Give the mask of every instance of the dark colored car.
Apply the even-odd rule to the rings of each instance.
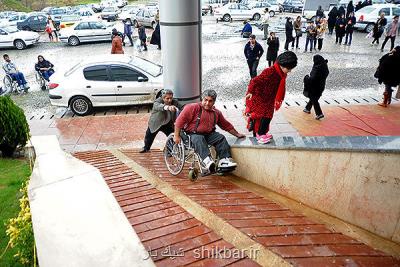
[[[303,9],[304,4],[300,1],[296,0],[286,0],[282,5],[283,11],[291,12],[292,13],[299,12],[301,13]]]
[[[23,21],[19,22],[17,22],[17,27],[19,30],[36,31],[44,31],[46,27],[47,21],[47,16],[43,15],[32,15],[27,18]],[[59,29],[59,21],[54,21],[55,25],[56,28]]]

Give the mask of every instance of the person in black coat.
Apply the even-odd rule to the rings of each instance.
[[[292,18],[288,17],[286,20],[285,29],[286,36],[286,40],[284,48],[286,51],[287,49],[288,51],[289,43],[293,43],[291,45],[292,48],[294,48],[294,42],[295,40],[293,36],[293,27]]]
[[[150,44],[156,45],[159,47],[156,49],[161,50],[161,39],[160,30],[160,26],[159,21],[156,26],[154,31],[153,32],[150,42]]]
[[[145,51],[149,50],[147,48],[147,43],[146,45],[147,40],[147,36],[145,31],[145,27],[142,25],[138,23],[137,26],[138,24],[138,32],[139,40],[141,41],[141,45],[144,47],[144,51]]]
[[[385,18],[385,14],[383,11],[380,15],[380,17],[375,24],[373,30],[373,38],[374,38],[371,44],[373,45],[376,41],[376,44],[379,44],[379,40],[381,37],[384,31],[387,24],[387,19]]]
[[[334,6],[330,12],[329,11],[328,18],[328,25],[329,35],[331,35],[333,34],[333,30],[335,26],[338,15],[338,10],[336,6],[335,7]]]
[[[316,17],[319,18],[323,18],[325,17],[324,13],[324,9],[323,11],[322,6],[319,6],[316,12]]]
[[[257,76],[257,69],[259,62],[259,61],[262,56],[264,52],[264,50],[261,45],[257,42],[256,41],[256,36],[251,34],[248,42],[245,46],[244,50],[244,54],[246,58],[248,65],[251,78],[253,78]]]
[[[326,85],[326,80],[329,74],[328,64],[328,60],[324,59],[321,55],[316,55],[312,58],[314,63],[310,75],[306,75],[304,78],[304,94],[310,99],[303,111],[308,114],[312,113],[311,112],[311,108],[313,107],[316,115],[316,119],[320,120],[324,118],[319,102],[319,98],[321,97]]]
[[[383,56],[379,61],[379,65],[377,70],[374,76],[378,79],[378,82],[385,85],[385,90],[383,94],[383,102],[378,104],[379,105],[385,107],[391,103],[391,101],[393,90],[392,88],[398,86],[400,83],[400,75],[397,73],[400,68],[400,46],[396,46],[391,52]]]
[[[41,74],[43,78],[47,81],[49,81],[50,76],[54,74],[54,66],[50,61],[43,59],[45,58],[41,55],[38,56],[38,61],[35,65],[35,70]]]
[[[349,1],[348,6],[347,4],[346,14],[346,18],[348,18],[353,11],[354,13],[354,8],[353,1]]]
[[[352,41],[352,37],[354,29],[354,27],[356,23],[356,18],[354,14],[354,12],[351,12],[346,20],[346,24],[345,29],[346,33],[345,42],[344,44],[350,46]]]
[[[345,6],[340,6],[338,10],[338,17],[341,17],[342,15],[345,16],[346,11],[344,7]]]
[[[270,35],[268,39],[267,40],[268,49],[267,50],[267,54],[266,58],[268,62],[268,66],[270,67],[274,64],[278,54],[280,44],[279,42],[279,38],[277,37],[276,36],[275,32],[270,32]]]
[[[343,14],[338,18],[336,22],[335,28],[336,36],[336,45],[337,43],[341,44],[342,42],[343,37],[345,34],[345,25],[346,27],[345,15]]]

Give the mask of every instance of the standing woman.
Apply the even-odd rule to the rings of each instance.
[[[141,42],[141,46],[145,47],[143,51],[147,51],[148,50],[147,47],[147,43],[146,45],[147,39],[146,33],[145,31],[145,27],[141,24],[139,23],[137,24],[138,28],[138,33],[139,39]]]
[[[157,13],[155,19],[157,24],[153,32],[151,37],[150,44],[156,45],[158,46],[157,49],[160,50],[161,50],[161,38],[160,31],[159,14],[159,10],[157,10]]]
[[[120,33],[114,28],[112,31],[112,47],[111,54],[124,54],[124,51],[122,47],[122,38],[120,37]]]
[[[336,21],[338,16],[338,10],[336,6],[335,7],[334,6],[330,12],[329,11],[328,18],[328,23],[329,35],[331,35],[333,34],[333,30],[335,26]]]
[[[123,20],[124,26],[124,33],[122,38],[122,42],[123,46],[125,46],[125,42],[124,41],[127,36],[130,42],[131,46],[133,46],[132,33],[132,23],[130,18],[125,19],[127,20]]]
[[[347,4],[346,14],[346,18],[348,18],[352,12],[353,14],[354,12],[354,8],[353,1],[349,1],[348,6]]]
[[[345,15],[343,14],[338,18],[336,22],[335,30],[336,34],[336,45],[337,43],[341,44],[343,39],[343,37],[345,33],[345,24],[346,26],[345,19]]]
[[[267,40],[268,49],[267,50],[267,54],[266,58],[268,62],[268,66],[270,67],[275,63],[279,49],[280,44],[279,42],[279,38],[277,37],[276,36],[275,32],[270,32],[270,35]]]
[[[305,90],[308,94],[309,101],[306,106],[303,112],[309,114],[311,113],[311,109],[313,106],[316,115],[315,119],[320,120],[324,118],[319,102],[318,102],[325,88],[327,78],[329,74],[328,64],[327,66],[328,60],[324,59],[321,55],[316,55],[312,58],[314,63],[310,75],[306,75],[304,78],[304,86]]]
[[[344,44],[350,46],[352,41],[352,37],[354,29],[354,27],[356,23],[356,17],[354,16],[354,12],[351,12],[347,18],[346,21],[346,27],[345,29],[346,33],[345,42]]]
[[[373,30],[373,38],[374,38],[371,44],[372,45],[376,42],[377,46],[379,44],[379,40],[381,37],[385,29],[385,27],[387,24],[387,19],[385,18],[385,14],[383,11],[380,15],[380,17],[375,24]]]
[[[50,30],[49,31],[51,30],[52,36],[51,41],[54,41],[53,36],[55,37],[55,41],[58,42],[58,36],[57,31],[55,27],[54,21],[52,20],[51,16],[48,16],[48,19],[47,24]],[[50,34],[49,37],[50,39]]]
[[[302,31],[301,28],[302,24],[301,20],[301,16],[298,16],[293,24],[295,32],[296,49],[299,49],[299,40],[302,35]]]
[[[324,40],[327,29],[327,23],[326,19],[323,19],[321,23],[317,29],[317,36],[318,48],[317,46],[318,51],[321,51],[323,44],[323,40]]]
[[[246,95],[246,109],[245,113],[252,122],[248,126],[255,126],[248,129],[253,131],[253,133],[259,143],[264,144],[268,143],[272,137],[272,135],[268,134],[269,126],[274,114],[274,110],[279,110],[284,100],[286,88],[286,78],[288,73],[297,66],[297,57],[295,53],[290,50],[279,55],[275,64],[271,67],[264,70],[261,74],[250,81]]]
[[[284,48],[286,50],[288,50],[289,44],[290,43],[292,43],[292,48],[294,48],[293,28],[292,20],[289,16],[286,21],[285,27],[286,39],[286,40]]]

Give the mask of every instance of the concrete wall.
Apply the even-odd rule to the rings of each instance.
[[[255,148],[233,147],[232,151],[234,159],[239,164],[235,174],[248,180],[331,215],[370,231],[385,238],[400,244],[400,153],[369,153],[302,150],[286,150],[262,148]]]

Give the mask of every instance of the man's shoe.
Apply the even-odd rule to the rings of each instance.
[[[218,168],[232,168],[237,166],[237,163],[233,162],[234,161],[230,158],[224,158],[219,161]]]
[[[145,153],[149,152],[149,150],[145,148],[141,148],[143,149],[138,152],[141,153]]]
[[[211,173],[215,172],[215,163],[213,159],[209,156],[207,157],[203,160],[202,164],[204,168],[205,173]]]
[[[317,116],[316,117],[315,119],[317,120],[321,120],[324,119],[324,115],[322,114]]]
[[[311,111],[305,108],[303,110],[304,113],[311,114]]]

